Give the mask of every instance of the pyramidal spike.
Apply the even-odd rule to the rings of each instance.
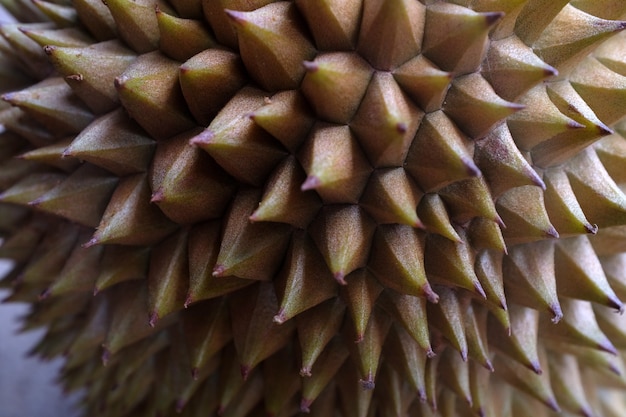
[[[179,68],[179,82],[183,95],[191,113],[198,124],[205,126],[209,125],[214,117],[235,94],[240,89],[245,85],[244,67],[239,56],[231,51],[211,48],[198,53],[185,61]]]
[[[313,367],[322,353],[326,350],[326,347],[331,340],[339,331],[345,315],[345,304],[338,298],[332,298],[296,316],[295,320],[297,329],[299,343],[302,353],[302,362],[300,370],[300,375],[304,377],[311,377]]]
[[[549,238],[559,238],[558,232],[550,221],[544,203],[543,191],[538,187],[529,185],[510,189],[506,192],[497,200],[496,207],[506,228],[501,231],[508,245],[523,243]]]
[[[350,126],[356,134],[362,147],[373,166],[380,167],[401,166],[406,158],[406,154],[418,128],[421,118],[423,114],[402,91],[390,73],[376,72],[372,78],[357,112],[351,121]]]
[[[94,113],[101,114],[113,110],[119,102],[113,81],[117,75],[121,74],[136,57],[135,53],[117,41],[109,41],[82,47],[45,46],[44,50],[49,57],[56,70],[64,76],[66,81],[72,89],[89,107]]]
[[[225,219],[223,234],[219,252],[213,272],[213,276],[228,276],[232,275],[241,278],[266,281],[271,279],[281,266],[281,262],[287,250],[292,229],[288,225],[265,222],[252,223],[248,220],[260,198],[260,193],[253,189],[242,189],[237,194]]]
[[[567,3],[554,18],[532,45],[533,51],[547,63],[553,66],[563,73],[573,67],[595,47],[602,41],[616,33],[626,28],[626,21],[606,20],[590,15]]]
[[[499,97],[485,78],[477,73],[456,78],[452,83],[443,106],[444,111],[458,126],[464,132],[471,138],[479,139],[485,136],[497,122],[525,108],[525,105],[507,101]]]
[[[356,39],[358,32],[358,28],[359,16],[362,11],[362,2],[358,1],[346,3],[339,0],[329,0],[314,4],[306,0],[295,0],[299,10],[303,15],[314,38],[317,48],[322,51],[353,50],[356,45]]]
[[[513,246],[509,251],[509,255],[503,259],[503,274],[508,278],[504,283],[508,301],[542,311],[548,310],[552,315],[553,322],[558,322],[563,316],[556,290],[556,281],[554,269],[554,244],[550,239],[533,243]]]
[[[237,179],[250,184],[259,185],[277,163],[284,158],[286,153],[278,142],[247,116],[265,103],[265,95],[262,91],[249,87],[245,87],[238,92],[222,109],[205,130],[191,139],[190,143],[201,148],[209,154],[224,170]]]
[[[189,140],[198,133],[197,129],[185,132],[159,144],[153,157],[152,162],[151,188],[153,192],[151,200],[171,219],[179,224],[190,224],[211,218],[217,218],[223,213],[232,196],[234,188],[229,182],[230,178],[210,157],[207,153],[196,147],[189,145]]]
[[[293,156],[289,156],[281,162],[267,182],[265,190],[258,207],[250,216],[250,220],[254,222],[263,221],[270,221],[290,224],[298,228],[306,228],[321,207],[321,201],[317,193],[310,191],[302,192],[301,184],[305,183],[305,174],[301,167]]]
[[[477,13],[470,9],[453,4],[440,2],[429,5],[426,11],[426,22],[424,30],[423,54],[443,70],[452,72],[456,74],[465,74],[475,71],[479,66],[483,58],[489,31],[504,14],[499,12]]]
[[[340,123],[346,123],[353,117],[364,96],[373,73],[371,66],[355,53],[345,52],[334,52],[318,54],[313,61],[305,61],[303,65],[306,71],[302,84],[302,91],[319,117],[329,122]]]
[[[155,10],[157,0],[150,0],[139,2],[130,2],[126,0],[107,0],[106,4],[115,22],[116,30],[121,38],[134,50],[138,53],[142,54],[158,49],[159,31]]]
[[[147,278],[148,296],[148,307],[151,312],[151,327],[153,317],[160,319],[183,308],[189,284],[188,275],[188,256],[187,251],[188,229],[180,229],[179,231],[161,242],[152,250]]]
[[[296,324],[290,320],[278,326],[273,320],[273,316],[279,308],[272,282],[262,282],[237,292],[229,300],[229,310],[231,314],[233,337],[244,379],[249,376],[251,371],[262,361],[286,345],[291,338]]]
[[[266,90],[271,91],[292,89],[298,86],[305,72],[302,62],[313,58],[315,54],[315,48],[304,35],[297,22],[299,17],[294,4],[283,2],[269,4],[250,12],[244,12],[232,10],[225,10],[237,32],[239,48],[243,61],[251,76]]]
[[[182,62],[207,49],[214,48],[217,44],[213,37],[203,24],[197,20],[180,18],[167,13],[161,10],[157,4],[156,11],[156,18],[159,31],[159,49],[171,58]]]
[[[307,174],[307,178],[301,187],[303,191],[314,189],[321,197],[325,203],[357,203],[372,170],[371,166],[360,149],[359,143],[348,126],[317,124],[313,129],[311,134],[298,153],[298,158]]]
[[[61,4],[54,4],[56,3],[40,0],[31,0],[36,7],[59,27],[65,27],[75,25],[78,21],[76,10],[73,7]]]
[[[418,216],[416,209],[422,196],[421,192],[413,180],[409,177],[404,169],[400,168],[376,170],[370,177],[368,184],[360,200],[360,205],[366,209],[379,224],[389,223],[404,224],[417,228],[425,228]]]
[[[72,156],[103,168],[117,175],[122,176],[147,171],[156,144],[139,126],[128,117],[122,109],[118,109],[95,120],[82,131],[63,152],[64,157]]]
[[[429,284],[424,267],[424,234],[409,226],[403,225],[386,225],[379,226],[374,237],[370,259],[368,266],[383,285],[400,293],[427,298],[430,302],[437,303],[438,297]]]
[[[356,205],[329,205],[322,208],[318,216],[309,229],[312,237],[323,256],[328,267],[333,274],[339,274],[343,277],[360,268],[366,266],[374,233],[375,224],[368,215]]]
[[[196,126],[188,113],[179,84],[179,63],[169,59],[157,52],[142,54],[126,68],[123,73],[115,78],[114,83],[121,102],[130,115],[134,119],[155,139],[165,139],[192,128]]]
[[[367,268],[362,268],[350,274],[347,278],[346,284],[340,288],[340,294],[346,305],[354,326],[355,343],[359,343],[362,341],[374,307],[383,289],[381,285]]]
[[[357,49],[376,69],[388,71],[403,63],[420,52],[425,21],[425,8],[421,3],[408,0],[376,0],[363,2],[363,15],[360,30]]]
[[[95,118],[82,101],[72,94],[72,90],[61,77],[54,77],[45,80],[26,89],[2,95],[2,99],[21,109],[53,132],[60,136],[78,133]]]
[[[328,299],[337,296],[337,284],[328,270],[325,266],[323,258],[309,237],[302,231],[293,232],[291,241],[282,270],[277,276],[275,280],[277,295],[280,301],[280,308],[278,313],[273,320],[281,324],[304,311],[317,305]]]
[[[115,38],[115,21],[109,11],[107,6],[102,2],[87,0],[76,0],[73,4],[81,21],[90,23],[87,29],[94,37],[100,41],[103,41]]]
[[[405,169],[415,180],[423,191],[428,192],[436,191],[444,186],[456,181],[480,175],[480,171],[476,166],[468,149],[471,142],[441,110],[425,115],[413,141],[409,149],[405,164]],[[423,152],[427,148],[431,152]]]
[[[512,36],[491,43],[487,53],[485,63],[481,72],[484,77],[491,84],[498,95],[506,100],[514,100],[540,81],[558,74],[557,70],[544,62],[527,46],[518,37]]]
[[[440,109],[445,97],[452,78],[452,74],[441,70],[423,55],[419,54],[394,70],[393,75],[399,86],[427,113]]]

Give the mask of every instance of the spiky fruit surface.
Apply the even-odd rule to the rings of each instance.
[[[7,300],[33,303],[24,328],[47,327],[46,335],[34,351],[44,357],[67,356],[61,378],[67,390],[86,388],[83,405],[88,416],[294,416],[307,411],[314,416],[548,416],[560,409],[564,415],[610,416],[623,414],[626,322],[619,314],[626,291],[626,169],[626,21],[626,4],[621,0],[432,0],[169,0],[4,1],[18,22],[0,27],[3,104],[0,117],[5,130],[0,136],[0,228],[5,239],[0,256],[14,260],[14,270],[1,283],[13,291]]]

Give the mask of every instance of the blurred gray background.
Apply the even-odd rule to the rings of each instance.
[[[62,363],[61,359],[50,362],[44,362],[36,358],[27,358],[26,353],[39,341],[43,334],[43,330],[24,333],[17,333],[20,327],[19,317],[28,312],[28,305],[15,303],[0,303],[0,417],[76,417],[80,415],[74,406],[77,399],[77,395],[66,397],[62,392],[61,388],[54,383],[58,370]],[[0,260],[0,278],[6,273],[9,265],[6,261]],[[0,289],[0,301],[8,296],[8,291]]]

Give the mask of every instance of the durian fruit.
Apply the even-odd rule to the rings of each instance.
[[[105,0],[0,0],[10,17],[0,28],[0,121],[5,128],[0,135],[0,257],[13,260],[13,269],[1,282],[11,293],[5,301],[31,303],[23,329],[45,328],[45,335],[31,352],[45,358],[66,357],[59,379],[67,391],[81,390],[85,416],[327,416],[331,417],[468,416],[624,416],[626,321],[622,315],[626,287],[626,4],[623,0]]]

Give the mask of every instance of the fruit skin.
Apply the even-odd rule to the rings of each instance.
[[[590,0],[441,1],[393,0],[199,1],[199,0],[1,2],[21,23],[0,26],[0,85],[5,103],[0,108],[0,202],[0,257],[14,260],[14,268],[0,283],[12,291],[7,300],[33,304],[23,328],[46,327],[46,335],[32,352],[43,357],[66,356],[61,378],[67,391],[85,388],[83,410],[89,416],[246,415],[295,416],[302,412],[327,416],[498,416],[551,415],[553,410],[582,415],[619,415],[626,333],[623,312],[626,203],[624,172],[626,117],[625,5],[609,0],[603,9]]]

